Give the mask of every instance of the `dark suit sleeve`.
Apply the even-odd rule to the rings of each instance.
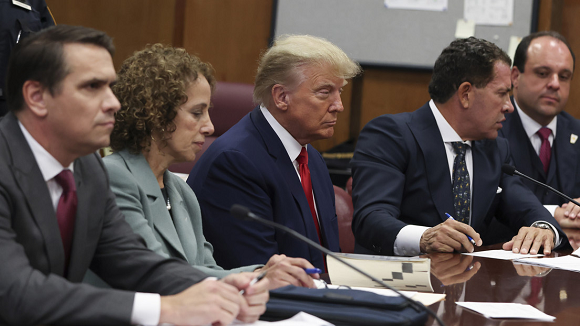
[[[22,243],[30,244],[44,241],[36,228],[31,224],[28,208],[19,189],[29,185],[19,185],[14,182],[6,165],[0,164],[0,175],[7,176],[0,181],[0,276],[0,324],[17,325],[55,324],[70,325],[104,325],[129,324],[135,291],[154,292],[165,294],[178,292],[204,277],[203,273],[197,272],[184,263],[171,260],[165,260],[145,248],[142,240],[133,233],[114,203],[114,196],[110,190],[97,185],[91,198],[95,203],[99,203],[98,207],[92,207],[91,216],[100,216],[95,225],[103,226],[88,231],[100,233],[97,247],[92,264],[98,274],[111,284],[122,289],[132,289],[132,291],[96,288],[86,284],[75,283],[53,273],[44,273],[35,267],[39,262],[30,261]],[[75,248],[90,258],[93,253],[90,248],[94,248],[90,240],[95,234],[85,235],[74,234],[87,237],[86,248]],[[95,178],[107,179],[104,170],[93,170]],[[88,163],[93,169],[99,160],[92,159]]]
[[[404,136],[398,124],[390,116],[381,116],[368,123],[361,132],[351,164],[353,176],[353,194],[354,214],[352,226],[357,243],[368,249],[381,254],[393,255],[394,242],[399,231],[407,224],[399,220],[400,210],[405,182],[405,172],[408,166],[409,154]]]
[[[516,233],[521,227],[530,226],[536,221],[545,221],[551,223],[558,231],[559,235],[562,240],[558,249],[568,245],[568,240],[558,223],[540,202],[531,190],[523,184],[521,177],[515,175],[513,176],[502,174],[500,182],[500,187],[502,188],[501,199],[497,209],[495,212],[498,219],[511,228]],[[510,152],[507,139],[499,138],[497,140],[500,158],[504,164],[514,165]]]
[[[229,150],[221,153],[214,159],[205,175],[196,174],[196,178],[203,180],[188,180],[190,185],[195,183],[194,190],[201,205],[204,230],[204,234],[214,247],[214,257],[219,265],[226,269],[253,264],[265,264],[271,256],[278,253],[278,246],[274,229],[255,222],[239,220],[230,215],[229,211],[232,205],[239,204],[246,206],[257,215],[271,220],[274,213],[269,193],[274,191],[271,184],[264,178],[259,168],[254,164],[252,159],[239,151]]]
[[[16,325],[57,324],[91,324],[125,324],[129,322],[134,293],[125,291],[97,289],[84,284],[74,284],[61,277],[54,274],[45,274],[34,268],[28,258],[18,236],[12,227],[22,206],[17,205],[12,198],[13,194],[0,182],[0,262],[0,324]]]

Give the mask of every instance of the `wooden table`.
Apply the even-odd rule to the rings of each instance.
[[[445,293],[447,297],[446,301],[434,304],[428,307],[439,315],[447,326],[456,325],[467,325],[471,326],[484,325],[551,325],[580,325],[580,273],[539,267],[527,265],[518,265],[509,261],[476,257],[462,255],[458,253],[452,254],[432,254],[424,256],[431,258],[431,280],[435,293]],[[456,305],[457,301],[484,302],[509,302],[529,304],[548,314],[556,317],[555,323],[524,321],[511,321],[506,319],[498,320],[488,319],[479,314]],[[570,254],[573,250],[566,250],[553,253],[554,257]],[[569,235],[571,239],[575,237],[580,240],[580,230],[573,230]],[[500,245],[481,247],[480,250],[499,249]],[[427,325],[436,325],[437,323],[430,319]],[[573,240],[573,246],[577,247]]]

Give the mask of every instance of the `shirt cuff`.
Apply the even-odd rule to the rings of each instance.
[[[420,240],[423,234],[429,227],[413,225],[407,225],[400,230],[395,240],[394,245],[394,254],[398,256],[415,256],[420,254]]]
[[[545,208],[549,211],[552,216],[554,216],[556,208],[560,207],[557,205],[544,205]]]
[[[159,325],[160,316],[161,302],[159,294],[145,293],[136,293],[134,298],[133,309],[131,315],[131,325]]]

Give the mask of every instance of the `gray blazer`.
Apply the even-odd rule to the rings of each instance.
[[[167,190],[172,209],[173,218],[169,213],[158,183],[147,161],[141,154],[135,155],[125,150],[107,156],[104,161],[110,177],[112,190],[115,194],[117,203],[133,230],[144,238],[148,248],[165,257],[176,257],[184,260],[197,268],[210,275],[219,277],[238,272],[251,271],[263,265],[245,266],[230,270],[225,270],[217,265],[213,257],[213,246],[204,238],[200,208],[197,198],[189,186],[179,177],[168,171],[164,175],[164,183]]]
[[[124,219],[115,202],[103,164],[99,156],[94,154],[78,158],[74,163],[74,174],[77,190],[78,204],[68,274],[64,275],[64,252],[55,212],[46,183],[30,148],[20,129],[17,118],[10,112],[0,122],[0,325],[36,325],[40,324],[101,325],[129,324],[135,291],[160,293],[165,295],[177,293],[208,276],[176,259],[165,259],[147,249],[140,236],[136,236]],[[101,289],[79,283],[89,267],[115,288],[123,290]]]

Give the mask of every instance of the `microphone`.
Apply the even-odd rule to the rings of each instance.
[[[440,325],[444,326],[445,325],[435,313],[429,309],[428,309],[421,303],[413,300],[402,294],[397,290],[384,282],[365,272],[337,256],[331,251],[290,228],[281,224],[262,218],[254,214],[245,206],[234,204],[230,210],[230,214],[239,219],[255,221],[275,228],[283,231],[304,242],[327,255],[331,256],[338,261],[384,287],[393,291],[408,301],[411,307],[417,311],[424,310],[436,319]]]
[[[546,184],[536,180],[516,170],[517,169],[513,166],[508,164],[503,164],[502,167],[502,172],[506,174],[511,176],[514,175],[514,174],[529,180],[553,192],[559,196],[571,202],[580,207],[580,203],[579,203],[570,197],[561,192]]]

